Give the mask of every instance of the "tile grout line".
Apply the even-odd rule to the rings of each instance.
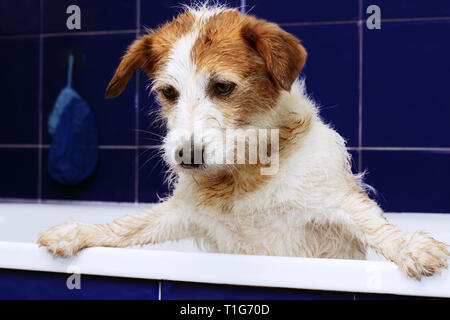
[[[44,45],[43,40],[42,31],[43,33],[43,22],[44,18],[43,5],[43,0],[40,0],[40,23],[39,46],[39,55],[38,88],[38,141],[39,145],[42,145],[43,139],[43,52],[44,54],[43,45]],[[37,182],[37,197],[39,204],[42,200],[42,167],[43,163],[42,154],[42,148],[38,148],[38,159],[37,163],[38,167],[37,175],[38,173]]]
[[[137,36],[139,35],[141,27],[141,0],[137,0],[136,7],[136,32]]]
[[[246,1],[247,0],[240,0],[240,6],[239,10],[241,13],[245,13]]]
[[[437,152],[441,151],[446,152],[450,152],[450,147],[371,147],[367,146],[369,147],[361,147],[361,150],[368,151],[424,151]]]
[[[135,33],[139,30],[133,29],[124,29],[120,30],[112,30],[92,31],[84,31],[68,32],[44,33],[43,36],[45,38],[53,37],[70,36],[91,35],[107,35],[112,34],[110,35],[122,34]]]
[[[138,146],[134,145],[99,145],[98,147],[99,149],[108,150],[114,149],[123,150],[133,150],[138,148]]]
[[[450,147],[400,147],[378,146],[348,146],[346,149],[356,151],[360,150],[367,151],[432,151],[443,151],[447,152],[450,151]],[[151,148],[155,146],[151,145],[99,145],[98,148],[105,150],[130,150],[146,148]],[[43,145],[35,144],[0,144],[0,149],[26,149],[35,148],[47,149],[51,146],[48,144],[41,144]]]
[[[15,149],[22,148],[26,149],[33,148],[37,148],[46,149],[50,148],[50,144],[0,144],[0,149],[2,148],[6,149],[11,148]],[[137,146],[135,145],[99,145],[98,148],[101,149],[116,149],[121,150],[125,149],[125,150],[129,149],[133,150],[138,148],[141,147],[150,147],[150,145]]]
[[[140,33],[141,25],[141,0],[137,0],[136,15],[136,31],[137,37]]]
[[[138,192],[139,185],[138,176],[138,172],[137,168],[139,167],[138,148],[138,133],[135,132],[134,141],[135,139],[134,158],[134,173],[133,177],[134,195],[134,203],[137,204],[138,202],[138,196],[139,190]],[[138,104],[136,96],[137,94],[138,82],[137,75],[134,76],[136,76],[135,85],[136,86],[135,93],[135,106],[134,110],[135,114],[135,128],[137,128],[138,118]]]
[[[25,149],[34,148],[40,148],[40,145],[38,144],[0,144],[0,148],[2,148],[9,149],[7,148],[14,149],[21,148]],[[38,99],[39,101],[39,96]],[[39,109],[39,106],[38,107]],[[39,129],[38,130],[39,132]]]
[[[364,23],[365,21],[361,15],[358,19],[348,20],[340,20],[318,21],[294,22],[281,22],[276,24],[282,26],[304,26],[327,25],[351,24],[356,23]],[[405,18],[391,18],[381,19],[381,23],[410,22],[423,22],[442,21],[446,21],[450,19],[450,16],[443,17],[427,17]],[[361,6],[362,9],[362,3]]]
[[[162,300],[162,280],[159,280],[158,283],[158,299],[159,301]]]
[[[130,34],[135,33],[139,30],[133,29],[122,29],[120,30],[110,30],[88,31],[80,31],[66,32],[44,33],[29,34],[7,35],[0,35],[0,40],[7,39],[35,38],[43,37],[44,38],[58,37],[69,36],[96,35],[109,35],[126,34]]]
[[[363,15],[362,13],[363,9],[362,11],[363,5],[363,0],[358,0],[358,19],[359,21],[363,20]]]
[[[42,36],[44,38],[53,37],[70,36],[93,35],[103,35],[128,34],[140,32],[140,28],[138,29],[102,30],[94,31],[86,31],[43,33],[37,33],[9,35],[0,35],[0,40],[8,39],[31,38],[38,38]],[[364,22],[363,18],[353,20],[318,21],[298,22],[293,22],[277,23],[281,26],[303,26],[326,25],[334,25]],[[446,21],[450,20],[450,16],[446,16],[442,17],[426,17],[404,18],[391,18],[381,19],[381,22],[411,22]],[[246,0],[241,0],[246,5]]]
[[[362,139],[363,125],[362,121],[363,117],[362,118],[363,110],[363,100],[362,96],[363,92],[362,87],[363,89],[363,27],[363,9],[362,11],[363,5],[362,0],[359,0],[359,15],[360,21],[358,25],[358,29],[359,45],[358,49],[359,61],[359,71],[358,78],[359,76],[358,86],[358,90],[359,94],[358,99],[358,172],[362,172],[363,165],[362,164]]]
[[[315,21],[305,22],[292,22],[276,23],[280,26],[287,26],[285,27],[294,26],[307,26],[326,25],[330,25],[349,24],[353,24],[361,22],[361,20],[360,19],[356,19],[354,20],[346,20],[326,21],[319,21],[313,22]]]
[[[139,129],[139,114],[140,110],[139,105],[140,105],[139,96],[140,81],[139,72],[137,72],[135,76],[136,77],[135,84],[136,88],[135,89],[135,147],[134,174],[134,201],[136,205],[139,201]],[[141,5],[141,1],[137,0],[136,5],[136,38],[138,38],[140,33],[140,23]]]
[[[386,19],[381,18],[381,23],[386,22],[412,22],[431,21],[445,21],[450,19],[450,16],[444,16],[442,17],[421,17],[401,18],[384,18]]]

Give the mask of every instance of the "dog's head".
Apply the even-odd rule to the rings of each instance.
[[[141,69],[153,80],[152,91],[156,92],[161,105],[162,118],[166,121],[168,133],[164,141],[165,159],[176,168],[186,171],[192,168],[204,170],[221,168],[217,163],[217,154],[222,151],[226,129],[273,128],[275,119],[273,111],[283,90],[290,90],[305,62],[306,52],[297,38],[283,30],[275,24],[240,13],[234,9],[202,7],[198,9],[188,9],[173,20],[139,38],[129,47],[106,90],[106,98],[116,97],[123,91],[136,69]]]

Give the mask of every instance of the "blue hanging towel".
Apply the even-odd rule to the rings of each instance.
[[[94,116],[87,102],[80,97],[71,87],[73,64],[73,55],[69,56],[69,67],[67,85],[61,92],[56,100],[54,108],[48,120],[48,130],[53,137],[48,158],[48,171],[52,178],[58,182],[67,185],[75,185],[80,183],[92,174],[96,166],[98,158],[98,151],[97,134]]]

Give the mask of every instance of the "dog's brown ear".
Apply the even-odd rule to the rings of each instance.
[[[296,37],[285,31],[275,24],[262,20],[253,19],[245,24],[241,30],[241,33],[245,41],[264,58],[269,72],[273,78],[277,81],[281,88],[289,91],[292,84],[298,76],[305,63],[307,54],[304,48]]]
[[[155,62],[152,53],[152,39],[151,35],[145,35],[136,40],[132,43],[123,57],[112,79],[108,85],[106,91],[106,98],[112,98],[121,94],[134,73],[137,69],[142,69],[149,73],[150,73],[154,66]]]

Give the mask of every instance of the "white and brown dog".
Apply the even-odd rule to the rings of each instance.
[[[168,130],[163,146],[165,159],[177,175],[175,188],[171,196],[141,214],[126,216],[103,226],[74,222],[53,227],[40,236],[38,243],[57,256],[71,256],[84,248],[98,246],[120,247],[148,244],[193,237],[218,252],[228,253],[310,257],[364,259],[368,246],[395,263],[411,277],[429,276],[448,266],[446,245],[421,232],[403,232],[389,223],[378,205],[368,197],[360,175],[352,175],[349,155],[342,137],[320,119],[316,105],[306,96],[302,81],[297,80],[307,55],[299,40],[276,25],[225,7],[204,5],[194,8],[188,8],[173,20],[141,37],[129,47],[107,89],[106,97],[115,97],[121,93],[136,70],[141,68],[153,81],[153,88],[161,104],[161,113]],[[277,157],[276,174],[260,174],[267,163],[221,164],[214,161],[211,155],[223,148],[223,133],[228,129],[256,129],[277,129]],[[201,151],[201,165],[177,160],[187,145]],[[194,146],[192,135],[197,128],[203,129],[204,137]]]

